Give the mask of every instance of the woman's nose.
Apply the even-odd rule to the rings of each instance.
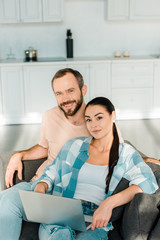
[[[95,121],[92,121],[91,126],[93,128],[95,128],[97,125]]]

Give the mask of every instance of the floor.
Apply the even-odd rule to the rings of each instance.
[[[147,155],[156,158],[160,159],[160,119],[154,119],[150,120],[120,120],[116,122],[118,126],[121,131],[123,138],[130,141],[136,147]],[[38,143],[40,135],[40,124],[30,124],[26,125],[14,125],[0,126],[0,152],[14,150],[14,151],[26,149]]]

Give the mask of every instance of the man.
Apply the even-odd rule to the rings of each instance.
[[[84,114],[85,105],[84,101],[84,97],[87,92],[87,87],[84,83],[82,75],[79,72],[69,68],[58,70],[52,80],[52,87],[57,100],[58,106],[49,110],[44,114],[42,124],[40,143],[27,150],[15,153],[12,156],[7,167],[5,179],[6,181],[6,186],[8,187],[13,185],[13,176],[16,170],[18,173],[18,178],[22,180],[22,160],[29,160],[42,158],[49,157],[41,166],[37,171],[36,176],[31,180],[36,180],[42,175],[44,167],[52,163],[60,149],[64,144],[68,140],[75,137],[82,136],[89,136],[88,132],[85,125]],[[159,164],[159,161],[152,159],[146,159],[145,157],[144,161],[152,161]]]
[[[52,87],[55,94],[57,100],[58,106],[49,110],[44,114],[42,122],[42,126],[40,142],[36,145],[29,149],[25,151],[18,152],[12,155],[12,156],[7,167],[6,176],[6,186],[8,187],[13,185],[13,176],[15,171],[17,170],[19,179],[22,179],[22,160],[26,160],[37,159],[41,158],[48,157],[47,161],[43,163],[37,172],[33,180],[37,179],[42,175],[44,167],[51,163],[61,148],[67,140],[80,136],[89,136],[85,123],[84,116],[85,103],[84,102],[84,97],[87,91],[87,87],[84,83],[82,75],[77,71],[70,69],[63,69],[58,71],[55,75],[52,80]]]

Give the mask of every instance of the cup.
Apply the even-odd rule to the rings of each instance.
[[[121,57],[121,51],[118,50],[114,52],[114,57]]]
[[[130,55],[129,50],[128,52],[127,50],[123,52],[123,57],[130,57]]]

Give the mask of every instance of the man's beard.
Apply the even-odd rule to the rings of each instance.
[[[81,94],[80,98],[77,102],[77,103],[76,102],[76,100],[65,102],[61,103],[59,106],[59,107],[64,113],[66,117],[69,116],[74,116],[80,108],[82,106],[83,100],[82,91]],[[76,104],[75,109],[73,110],[70,109],[67,111],[64,110],[63,107],[64,106],[68,104],[71,104],[74,103],[76,103]]]

